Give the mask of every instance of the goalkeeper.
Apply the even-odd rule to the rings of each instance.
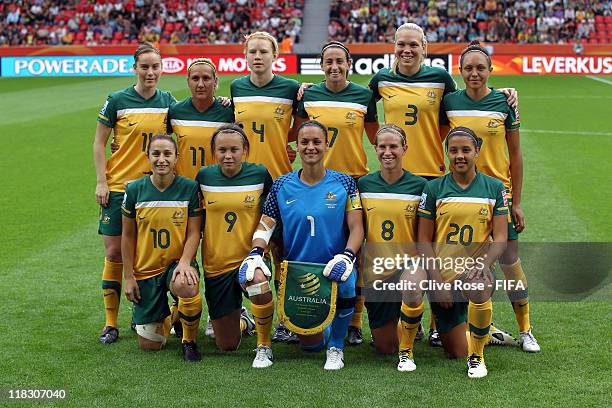
[[[323,332],[316,335],[300,335],[300,346],[306,351],[320,351],[327,345],[325,370],[337,370],[344,367],[344,341],[354,308],[356,275],[355,268],[355,255],[359,250],[364,237],[360,199],[355,181],[349,175],[326,169],[323,164],[328,147],[327,130],[320,122],[308,121],[301,124],[297,131],[297,148],[302,164],[302,169],[281,176],[274,183],[266,201],[260,223],[253,237],[253,249],[240,268],[240,278],[248,281],[256,269],[261,268],[265,276],[270,274],[261,257],[276,227],[282,229],[285,260],[326,264],[323,275],[330,279],[338,282],[337,309],[331,324]]]

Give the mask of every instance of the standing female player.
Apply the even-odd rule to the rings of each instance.
[[[372,91],[349,81],[348,77],[352,64],[349,51],[341,42],[333,41],[322,46],[320,58],[320,65],[325,75],[325,81],[310,87],[304,91],[304,95],[299,105],[298,114],[302,122],[306,118],[319,121],[327,127],[329,135],[329,150],[324,163],[326,168],[345,173],[356,179],[368,173],[367,160],[363,144],[363,133],[365,128],[369,141],[373,144],[378,125],[376,106]],[[361,330],[364,299],[360,292],[360,280],[358,275],[358,294],[355,309],[349,330],[348,341],[349,345],[358,345],[364,341]]]
[[[176,101],[172,94],[156,89],[162,70],[162,63],[160,51],[149,43],[143,43],[137,49],[134,55],[134,68],[137,78],[137,84],[110,94],[99,114],[93,149],[93,156],[97,180],[95,195],[97,203],[101,206],[99,232],[104,238],[105,259],[102,280],[106,318],[106,324],[99,339],[100,343],[114,343],[118,338],[118,315],[121,285],[122,258],[121,253],[121,213],[120,208],[126,183],[139,178],[150,172],[146,153],[153,134],[165,133],[168,108]],[[111,155],[107,162],[105,152],[106,146],[112,130],[113,140],[119,147]]]
[[[303,165],[302,169],[283,176],[275,181],[266,201],[261,219],[253,238],[253,249],[241,266],[247,278],[260,268],[265,271],[262,255],[276,227],[282,228],[285,260],[327,264],[323,275],[339,282],[336,313],[329,328],[324,331],[331,336],[327,345],[327,357],[324,369],[335,370],[343,368],[344,364],[343,348],[355,301],[355,276],[353,266],[364,237],[359,193],[355,181],[347,175],[324,168],[324,163],[328,140],[326,127],[317,121],[306,121],[297,130],[297,148]],[[326,335],[319,334],[311,336],[300,336],[301,348],[311,351],[319,351],[325,346]]]
[[[468,376],[472,378],[485,377],[487,373],[484,357],[484,346],[488,343],[492,314],[492,303],[490,298],[493,290],[491,268],[505,249],[507,240],[507,219],[508,213],[505,189],[500,181],[476,171],[475,163],[479,153],[480,141],[470,128],[458,127],[450,131],[446,139],[448,159],[451,166],[451,172],[426,184],[418,210],[419,217],[418,232],[419,250],[427,257],[426,268],[431,282],[452,284],[455,291],[444,288],[433,293],[432,307],[444,349],[451,359],[468,355]],[[469,340],[466,346],[466,310],[469,327]],[[448,266],[448,259],[453,260],[453,267]],[[467,307],[463,296],[470,300]]]
[[[153,173],[129,183],[126,188],[122,206],[122,238],[121,242],[124,274],[124,291],[128,300],[135,303],[133,316],[141,348],[159,350],[165,343],[170,324],[167,292],[171,291],[173,295],[179,298],[179,313],[183,330],[182,346],[184,359],[189,362],[196,362],[202,359],[196,345],[202,303],[199,288],[199,272],[194,261],[200,239],[201,207],[197,182],[175,175],[175,166],[177,158],[177,144],[169,135],[162,134],[153,136],[147,148],[147,155]]]
[[[466,85],[466,89],[445,96],[442,107],[452,127],[462,126],[469,127],[484,141],[477,162],[478,169],[483,173],[501,180],[504,184],[508,196],[510,215],[508,219],[508,247],[500,259],[500,266],[507,280],[522,283],[522,287],[506,292],[512,303],[520,333],[519,345],[525,352],[537,352],[541,350],[531,331],[527,285],[527,281],[518,254],[518,234],[525,229],[525,218],[521,205],[523,178],[523,166],[519,132],[520,122],[517,110],[509,106],[504,95],[499,91],[488,87],[488,79],[492,70],[491,60],[487,50],[475,41],[462,52],[460,59],[461,74]]]
[[[178,174],[193,180],[201,167],[215,163],[213,153],[209,148],[212,135],[216,129],[225,124],[234,122],[233,108],[222,104],[215,96],[218,83],[216,67],[210,59],[206,58],[193,60],[188,68],[187,84],[191,92],[191,96],[171,106],[168,113],[169,133],[176,133],[179,149],[179,158],[176,169]]]
[[[279,47],[275,38],[266,32],[254,32],[246,37],[244,50],[250,74],[232,81],[230,89],[236,121],[242,124],[250,143],[249,161],[256,164],[262,164],[267,168],[274,179],[291,171],[291,163],[295,158],[295,153],[288,144],[297,105],[297,93],[300,86],[298,82],[273,73],[273,65],[279,56]],[[272,340],[277,341],[295,340],[295,336],[282,325],[278,325]],[[273,244],[270,249],[274,256],[275,268],[275,281],[278,281],[280,266],[280,250]]]
[[[366,236],[366,256],[370,259],[374,257],[393,258],[397,253],[408,252],[411,257],[417,255],[414,245],[417,240],[417,223],[416,212],[426,180],[413,174],[402,168],[402,159],[407,150],[406,135],[400,127],[387,123],[379,129],[375,137],[375,150],[381,165],[380,171],[369,174],[359,179],[358,185],[363,206],[366,210],[365,214]],[[423,311],[422,294],[415,291],[412,297],[405,296],[403,302],[389,301],[383,298],[368,298],[365,304],[368,311],[369,324],[377,351],[386,354],[397,353],[399,348],[399,363],[397,367],[399,371],[412,371],[416,369],[413,358],[413,346]],[[413,280],[423,280],[424,270],[418,269],[418,276],[412,276]],[[394,280],[398,276],[388,276]]]
[[[378,125],[375,101],[372,91],[347,80],[352,63],[348,49],[341,42],[333,41],[323,45],[320,57],[320,64],[325,76],[325,81],[312,86],[305,90],[299,105],[298,114],[301,123],[305,119],[316,120],[327,127],[329,135],[329,150],[324,163],[325,167],[358,178],[368,173],[367,162],[363,144],[363,132],[365,128],[369,140],[373,144]]]
[[[249,151],[250,143],[244,131],[238,125],[228,124],[217,129],[211,138],[211,149],[216,156],[217,164],[200,169],[196,178],[202,191],[205,224],[202,246],[202,259],[205,281],[205,294],[218,348],[223,351],[232,351],[238,349],[242,331],[257,329],[257,347],[253,367],[264,368],[272,364],[271,340],[270,335],[274,310],[274,305],[268,281],[269,275],[264,275],[259,269],[248,281],[239,279],[239,267],[250,250],[251,239],[261,216],[261,209],[273,180],[265,167],[243,161]],[[248,293],[255,322],[248,317],[245,310],[241,313],[243,290]]]

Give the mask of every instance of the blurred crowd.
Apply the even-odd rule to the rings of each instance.
[[[611,0],[547,0],[507,1],[485,0],[474,1],[460,0],[353,0],[351,1],[332,1],[328,31],[330,39],[351,43],[358,42],[391,42],[396,28],[406,22],[418,23],[425,31],[428,42],[469,42],[476,39],[487,42],[524,43],[562,43],[583,42],[608,43],[612,42],[612,26],[603,25],[612,19]],[[595,36],[596,28],[604,33]]]
[[[144,40],[160,44],[221,44],[242,42],[244,35],[258,30],[267,31],[287,45],[299,41],[302,22],[304,0],[191,0],[185,1],[171,0],[167,1],[143,0],[65,0],[61,1],[41,0],[0,0],[0,46],[45,45],[67,45],[134,44]]]

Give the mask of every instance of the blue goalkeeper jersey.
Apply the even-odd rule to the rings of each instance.
[[[348,237],[348,229],[345,222],[346,212],[354,210],[362,210],[356,182],[346,174],[326,169],[326,174],[322,180],[315,185],[311,186],[301,181],[299,176],[301,169],[279,177],[273,184],[262,213],[277,220],[277,228],[282,227],[282,233],[284,245],[284,259],[291,261],[326,263],[345,249]]]

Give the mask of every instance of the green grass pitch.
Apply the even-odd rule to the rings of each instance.
[[[250,366],[256,339],[245,338],[238,352],[226,354],[216,351],[214,344],[200,333],[200,347],[205,357],[200,365],[186,365],[181,359],[179,342],[173,338],[161,353],[140,352],[134,333],[129,330],[130,305],[123,299],[120,312],[121,340],[110,347],[96,343],[104,319],[100,283],[103,255],[101,238],[97,234],[98,209],[94,199],[95,177],[92,162],[92,145],[97,113],[109,92],[128,86],[133,78],[45,78],[0,80],[0,132],[3,151],[2,162],[0,286],[4,318],[0,319],[0,388],[5,389],[0,405],[6,405],[6,388],[64,388],[69,396],[60,406],[335,406],[339,407],[477,405],[512,406],[609,406],[611,399],[610,363],[612,346],[609,318],[612,313],[610,298],[598,301],[568,302],[531,302],[533,328],[543,352],[532,356],[510,348],[487,348],[488,377],[477,381],[467,379],[464,361],[445,360],[440,349],[432,349],[423,342],[416,344],[417,372],[400,374],[395,370],[396,356],[380,357],[366,344],[345,350],[346,368],[340,372],[323,372],[324,354],[308,355],[289,345],[274,345],[275,363],[270,369],[255,372]],[[610,175],[612,84],[583,77],[492,77],[493,86],[516,87],[519,91],[525,175],[523,206],[527,217],[527,228],[520,242],[612,242]],[[496,302],[494,308],[495,324],[516,334],[516,326],[509,302]],[[164,76],[159,84],[180,99],[188,94],[185,77]],[[231,77],[222,77],[218,94],[227,96]],[[379,167],[371,149],[367,150],[371,170]],[[368,78],[352,77],[354,81],[365,84]]]

